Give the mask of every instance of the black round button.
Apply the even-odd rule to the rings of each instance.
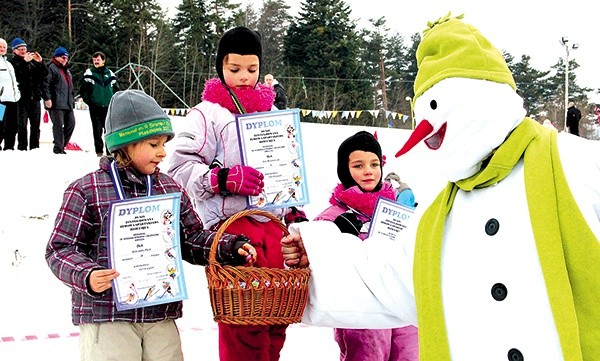
[[[497,301],[503,301],[507,296],[507,289],[504,284],[499,283],[495,284],[494,284],[491,290],[492,297]]]
[[[496,219],[492,218],[486,222],[485,229],[486,234],[490,236],[492,236],[496,234],[498,232],[499,228],[499,223]]]
[[[508,360],[511,361],[524,361],[524,358],[522,353],[517,349],[513,348],[514,349],[510,349],[508,353]]]

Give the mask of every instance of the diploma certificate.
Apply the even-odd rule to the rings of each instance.
[[[414,210],[401,205],[392,200],[380,197],[375,208],[369,230],[368,236],[379,235],[385,236],[392,240],[395,240],[399,232],[406,228],[408,219],[414,212]]]
[[[144,307],[187,299],[180,246],[179,227],[181,193],[175,193],[117,201],[111,204],[108,219],[109,266],[121,274],[112,282],[113,294],[117,309],[122,310]]]
[[[244,165],[250,166],[264,174],[264,186],[263,191],[259,196],[248,196],[248,207],[269,209],[303,205],[309,203],[308,191],[302,145],[303,141],[300,130],[300,122],[299,109],[291,109],[287,110],[274,111],[245,114],[236,116],[242,161]]]

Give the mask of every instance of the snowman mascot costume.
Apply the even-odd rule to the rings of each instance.
[[[526,117],[522,99],[517,95],[515,82],[501,54],[476,28],[448,15],[430,24],[416,53],[419,68],[414,87],[413,110],[418,125],[397,155],[401,155],[423,141],[423,166],[435,167],[449,183],[426,210],[418,210],[411,219],[416,221],[393,241],[374,236],[362,242],[352,235],[342,234],[332,222],[305,222],[292,225],[288,236],[282,242],[287,264],[292,266],[307,256],[311,270],[310,294],[303,318],[304,323],[328,327],[367,328],[400,327],[411,323],[419,327],[420,359],[427,361],[454,360],[462,361],[503,360],[517,361],[600,360],[600,143],[551,130]]]

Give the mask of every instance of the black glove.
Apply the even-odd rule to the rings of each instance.
[[[237,235],[234,240],[233,242],[233,246],[232,255],[234,258],[234,264],[232,265],[242,265],[246,263],[246,257],[243,256],[238,253],[238,251],[244,244],[249,243],[250,243],[250,239],[247,237],[243,235]]]
[[[334,222],[342,233],[348,233],[353,235],[358,236],[363,225],[363,223],[358,218],[355,213],[351,212],[347,212],[339,215],[334,221]]]
[[[292,206],[291,208],[290,206],[290,210],[284,217],[284,221],[286,226],[288,226],[293,223],[296,223],[308,221],[306,217],[305,212],[296,208],[296,207]]]

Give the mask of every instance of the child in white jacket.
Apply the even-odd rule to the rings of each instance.
[[[191,109],[175,143],[175,150],[167,173],[182,184],[193,200],[197,211],[206,227],[214,230],[231,216],[247,208],[247,196],[258,196],[264,187],[263,174],[251,167],[242,165],[235,115],[239,114],[270,111],[273,107],[275,94],[272,88],[258,82],[262,57],[261,37],[257,32],[244,27],[236,27],[224,33],[219,42],[216,60],[217,78],[210,79],[206,82],[202,97],[202,102]],[[219,323],[219,352],[221,361],[238,360],[273,361],[278,359],[285,340],[287,325],[267,326],[240,326]],[[283,268],[284,263],[280,243],[284,233],[277,223],[265,217],[243,217],[230,224],[226,233],[246,235],[257,250],[256,267]],[[286,209],[275,210],[280,217]]]

